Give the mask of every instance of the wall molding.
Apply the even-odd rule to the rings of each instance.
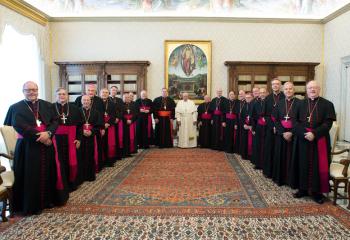
[[[28,4],[23,1],[15,0],[0,0],[0,4],[34,21],[35,22],[39,23],[41,25],[46,26],[49,20],[49,16],[48,16],[37,9]]]
[[[348,70],[347,72],[347,68],[350,68],[350,55],[345,57],[341,58],[341,70],[340,68],[341,74],[341,83],[340,104],[340,114],[339,123],[341,131],[340,132],[339,138],[342,140],[346,139],[345,138],[345,131],[346,122],[350,120],[350,119],[347,119],[347,116],[350,116],[349,110],[350,111],[349,105],[347,108],[347,99],[349,98],[348,94],[350,94],[348,90],[350,86],[350,81],[347,80],[350,79],[350,76],[347,76]]]

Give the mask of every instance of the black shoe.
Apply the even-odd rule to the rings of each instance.
[[[293,195],[294,198],[301,198],[308,195],[306,191],[300,190],[295,193]]]
[[[321,194],[315,194],[314,196],[313,194],[313,199],[316,203],[321,204],[325,203],[324,202],[324,196]]]

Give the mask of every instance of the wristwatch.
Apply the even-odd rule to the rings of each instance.
[[[52,136],[52,132],[51,131],[47,131],[48,134],[51,139]]]

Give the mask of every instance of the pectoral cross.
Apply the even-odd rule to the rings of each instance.
[[[127,108],[127,113],[130,114],[130,110],[128,109]]]
[[[248,122],[250,120],[250,116],[248,114],[247,118]]]
[[[67,117],[65,115],[64,113],[61,119],[62,120],[65,125],[66,123]]]
[[[284,118],[287,123],[288,119],[290,119],[290,118],[287,114]]]
[[[164,110],[166,110],[166,105],[164,105]]]
[[[108,116],[108,113],[106,112],[103,114],[106,116]]]
[[[38,119],[36,119],[36,123],[39,128],[41,125],[41,121]]]
[[[310,116],[308,117],[307,117],[309,124],[311,121],[311,116]]]

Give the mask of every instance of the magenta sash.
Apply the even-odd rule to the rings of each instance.
[[[116,142],[115,131],[115,127],[116,126],[112,125],[107,128],[108,133],[108,157],[111,158],[115,157],[116,155]]]
[[[327,145],[326,136],[325,138],[324,136],[317,140],[318,157],[320,182],[320,192],[323,193],[328,193],[329,191],[329,165],[328,160]],[[311,132],[313,130],[310,128],[306,128],[307,132]]]
[[[236,119],[237,115],[236,117],[236,114],[232,113],[226,113],[226,118],[232,120]]]
[[[214,110],[214,115],[222,115],[222,112],[219,110]]]
[[[201,119],[203,119],[210,120],[212,117],[212,115],[207,113],[203,113],[202,115],[201,113]]]
[[[68,139],[68,149],[69,167],[70,171],[69,175],[69,179],[71,182],[75,181],[77,174],[77,161],[76,150],[76,146],[74,142],[76,138],[76,126],[71,126],[59,125],[59,126],[56,131],[55,135],[67,135]]]
[[[108,157],[111,158],[115,157],[116,153],[116,144],[115,131],[115,127],[114,125],[110,125],[106,131],[108,131],[108,143],[107,141],[108,149]],[[110,116],[108,115],[104,115],[104,122],[107,123],[109,122],[110,118]]]
[[[97,139],[96,134],[94,137],[94,153],[95,169],[96,174],[98,171],[98,154]],[[87,125],[84,124],[83,127],[84,130],[89,130],[91,131],[93,127],[91,124]]]
[[[293,125],[291,120],[286,120],[288,121],[282,120],[281,121],[280,120],[281,124],[285,129],[289,129],[293,128]]]
[[[258,121],[258,125],[265,126],[267,124],[266,120],[262,117],[259,117]]]
[[[135,150],[135,138],[136,126],[135,122],[132,122],[129,126],[130,142],[130,152],[134,152]],[[123,115],[125,116],[123,117],[127,120],[131,120],[133,116],[132,114]]]
[[[250,130],[248,130],[248,147],[247,152],[248,150],[248,156],[251,156],[252,154],[252,138],[253,140],[252,131]]]
[[[148,115],[148,121],[147,128],[148,134],[148,138],[151,138],[152,120],[152,118],[150,113],[144,113]],[[139,109],[141,110],[141,109],[145,110],[149,110],[152,109],[148,106],[143,106]]]

